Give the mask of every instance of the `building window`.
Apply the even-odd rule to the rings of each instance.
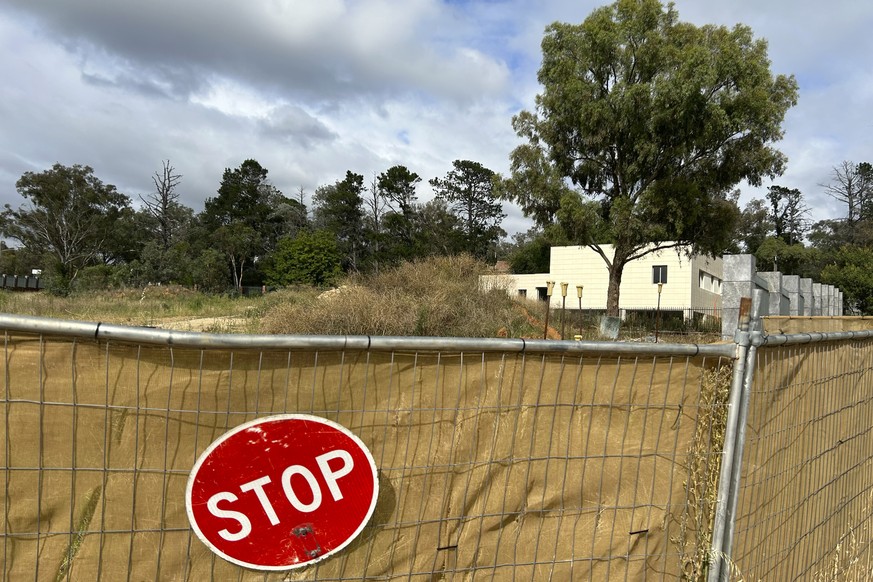
[[[652,267],[653,279],[653,284],[667,284],[667,265],[657,265]]]
[[[518,292],[518,296],[521,298],[526,298],[527,296],[527,290],[525,289],[519,289]]]
[[[699,273],[699,287],[704,290],[717,294],[721,293],[722,280],[702,270]]]

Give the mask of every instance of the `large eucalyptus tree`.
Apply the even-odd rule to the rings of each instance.
[[[627,263],[656,249],[689,244],[698,252],[718,253],[728,246],[739,211],[728,193],[739,181],[760,184],[763,178],[781,175],[786,159],[773,145],[783,134],[781,127],[786,111],[796,103],[798,90],[793,76],[771,74],[766,41],[754,38],[750,27],[698,26],[681,22],[672,4],[664,5],[657,0],[620,0],[593,12],[580,24],[555,23],[547,27],[542,44],[543,59],[538,78],[543,87],[534,112],[523,111],[512,120],[516,132],[528,141],[511,152],[512,177],[501,185],[503,195],[519,203],[526,214],[542,224],[560,223],[570,240],[590,247],[601,255],[609,272],[607,313],[617,314],[622,273]],[[602,243],[614,244],[614,255],[603,251]]]

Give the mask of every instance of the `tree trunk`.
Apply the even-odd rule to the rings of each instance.
[[[609,268],[609,277],[607,293],[607,303],[606,316],[619,316],[620,286],[624,267],[627,262],[627,253],[621,252],[617,247],[616,249],[612,264]]]

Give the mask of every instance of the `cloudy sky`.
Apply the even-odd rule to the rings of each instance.
[[[268,169],[272,183],[290,197],[303,187],[308,198],[316,187],[342,179],[349,169],[367,178],[401,163],[427,179],[445,175],[454,159],[473,159],[498,172],[507,172],[509,152],[519,143],[510,125],[513,114],[533,107],[543,28],[552,21],[580,22],[600,3],[590,0],[155,0],[0,0],[0,204],[21,204],[14,182],[26,171],[44,171],[54,163],[91,165],[98,177],[136,200],[153,189],[152,176],[167,159],[182,176],[181,201],[200,212],[206,198],[215,195],[223,171],[253,157]],[[769,41],[773,72],[795,75],[800,86],[800,103],[787,114],[782,150],[789,158],[788,170],[776,183],[802,190],[816,219],[840,216],[844,209],[822,192],[835,166],[844,160],[873,162],[873,65],[873,2],[835,0],[825,5],[818,0],[676,0],[680,18],[698,24],[746,24]],[[508,206],[505,228],[513,233],[528,227],[518,210]],[[742,201],[764,194],[744,187]],[[423,201],[431,196],[427,185],[418,193]]]

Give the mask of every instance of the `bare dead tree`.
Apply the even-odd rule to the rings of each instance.
[[[843,161],[842,163],[834,167],[829,184],[820,184],[828,195],[847,205],[846,221],[851,224],[860,219],[864,211],[873,197],[873,177],[870,164],[864,163],[858,164],[848,161]]]
[[[371,182],[370,188],[364,190],[369,192],[369,196],[364,196],[364,204],[367,210],[366,217],[366,221],[369,222],[371,230],[370,242],[373,253],[374,261],[374,269],[377,274],[379,271],[379,261],[381,249],[382,219],[385,215],[388,204],[378,181],[377,176],[374,172]]]
[[[375,172],[369,190],[369,196],[364,197],[364,204],[367,209],[367,217],[375,233],[379,233],[381,229],[382,219],[388,206],[387,201],[379,185]]]
[[[175,190],[181,181],[182,176],[175,173],[175,168],[170,165],[170,160],[162,161],[162,171],[156,173],[152,176],[155,187],[155,191],[146,197],[139,195],[147,210],[158,221],[158,234],[164,251],[169,249],[174,232],[174,223],[172,209],[179,197],[179,193]]]

